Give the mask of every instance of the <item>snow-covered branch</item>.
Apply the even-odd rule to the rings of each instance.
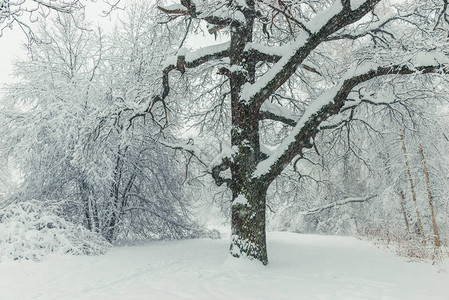
[[[327,37],[348,25],[355,23],[371,11],[381,0],[366,0],[354,10],[347,6],[343,6],[338,0],[327,10],[319,14],[305,25],[313,32],[312,36],[304,32],[298,36],[296,41],[290,45],[276,64],[253,84],[246,83],[241,93],[242,99],[260,106],[270,95],[284,84],[294,73],[299,65],[301,65],[314,49],[324,41]]]
[[[296,125],[296,121],[298,120],[298,117],[297,117],[291,113],[291,111],[283,107],[275,105],[274,104],[265,102],[262,106],[259,113],[259,118],[262,120],[267,119],[280,122],[293,127]]]
[[[224,58],[228,56],[229,52],[230,42],[227,42],[219,44],[201,48],[195,51],[191,52],[185,49],[181,49],[176,56],[171,56],[163,63],[164,69],[175,69],[194,68],[199,66],[205,63],[210,61]]]
[[[325,210],[333,208],[337,208],[343,205],[349,204],[352,203],[360,203],[367,202],[372,199],[378,196],[376,195],[372,195],[367,197],[362,198],[352,197],[337,201],[334,202],[320,207],[309,209],[308,210],[299,212],[299,214],[305,215],[318,214]]]
[[[153,120],[156,121],[152,111],[156,103],[161,102],[166,116],[165,118],[166,126],[168,122],[165,100],[170,91],[169,78],[170,71],[177,70],[183,74],[186,68],[196,68],[208,62],[224,58],[229,55],[229,42],[220,44],[202,48],[193,52],[181,49],[177,56],[172,56],[165,61],[163,65],[164,68],[162,72],[162,88],[160,94],[152,97],[150,102],[143,112],[136,113],[130,120],[131,123],[136,118],[145,116],[146,114],[150,114]]]
[[[417,73],[423,74],[432,73],[444,73],[449,74],[449,60],[445,61],[443,66],[440,62],[445,58],[439,58],[439,61],[435,60],[436,55],[418,55],[414,58],[415,66],[414,68],[404,65],[399,65],[383,67],[367,66],[348,71],[340,83],[335,86],[324,93],[314,101],[310,105],[289,135],[284,140],[272,155],[258,164],[257,168],[253,175],[255,177],[264,177],[269,180],[278,176],[286,166],[297,155],[305,148],[309,148],[314,145],[310,142],[320,129],[321,124],[332,116],[341,112],[347,100],[348,96],[355,87],[376,77],[388,75],[405,75]],[[426,66],[422,63],[431,62],[435,64]]]
[[[252,58],[255,61],[261,61],[269,63],[276,63],[282,58],[285,53],[289,51],[289,45],[286,46],[272,47],[256,43],[248,43],[245,48],[245,52],[247,56]],[[302,63],[300,66],[307,71],[315,73],[321,76],[320,72],[314,67],[312,67],[310,63],[306,64]]]
[[[221,6],[210,11],[210,8],[205,7],[204,12],[200,6],[196,4],[190,0],[181,0],[179,4],[175,4],[168,6],[158,6],[159,9],[170,17],[175,18],[180,15],[189,16],[192,18],[197,19],[203,20],[210,24],[220,26],[227,26],[234,22],[244,22],[244,18],[242,14],[237,11],[236,13],[232,13],[231,14],[232,10],[227,10]]]
[[[344,39],[355,40],[368,36],[371,36],[373,40],[382,39],[379,35],[386,35],[390,37],[394,37],[395,32],[387,28],[389,24],[395,21],[404,20],[411,15],[404,16],[396,14],[392,12],[381,17],[373,16],[378,18],[377,20],[373,20],[364,24],[360,25],[361,29],[357,30],[346,31],[342,31],[337,34],[332,35],[327,38],[326,37],[326,41],[332,41]]]

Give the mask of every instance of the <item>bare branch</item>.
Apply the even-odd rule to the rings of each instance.
[[[304,23],[296,19],[282,1],[279,1],[279,3],[284,5],[284,9],[281,9],[277,7],[270,3],[262,2],[264,1],[258,0],[262,3],[266,5],[270,8],[281,14],[285,17],[287,21],[292,21],[298,26],[305,31],[310,35],[313,33],[306,27]]]
[[[191,52],[172,57],[165,62],[165,66],[162,73],[162,89],[160,95],[156,95],[151,98],[151,101],[146,109],[142,112],[136,113],[130,120],[130,125],[135,118],[146,116],[149,113],[153,120],[157,122],[162,128],[168,125],[167,108],[165,102],[165,100],[170,91],[169,78],[170,71],[177,70],[184,74],[185,68],[196,68],[208,62],[224,58],[229,55],[229,43],[223,43],[223,44],[206,47],[193,52]],[[155,119],[152,111],[156,103],[160,102],[163,106],[165,114],[165,125],[161,126]]]
[[[438,16],[437,21],[434,27],[434,30],[436,30],[440,24],[442,17],[449,25],[449,14],[448,10],[449,4],[449,0],[443,0],[443,7],[439,15]]]

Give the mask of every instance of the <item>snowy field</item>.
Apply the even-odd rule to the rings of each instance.
[[[266,267],[246,261],[237,260],[227,255],[228,239],[214,240],[205,239],[162,242],[153,242],[143,246],[112,248],[108,254],[94,257],[54,256],[41,263],[29,262],[9,262],[0,264],[0,300],[39,299],[45,300],[56,299],[144,299],[247,300],[318,299],[325,300],[376,299],[391,300],[396,299],[449,300],[449,264],[433,266],[429,264],[412,262],[388,252],[378,249],[371,243],[348,237],[305,235],[289,233],[270,233],[268,237],[270,264]]]

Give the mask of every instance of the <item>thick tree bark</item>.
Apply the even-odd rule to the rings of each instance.
[[[245,257],[251,259],[256,259],[261,261],[265,266],[268,262],[265,227],[266,227],[265,218],[266,197],[267,187],[263,182],[248,182],[244,182],[244,189],[243,187],[238,191],[233,189],[232,222],[232,231],[230,251],[234,257]]]
[[[233,99],[233,118],[232,145],[237,146],[239,150],[231,164],[232,182],[232,234],[230,250],[233,257],[245,257],[259,260],[264,264],[268,264],[266,247],[265,224],[265,215],[266,195],[269,182],[265,180],[255,179],[252,176],[261,157],[259,137],[259,125],[258,114],[252,111],[251,106],[240,101],[240,99]]]
[[[264,264],[268,264],[266,244],[265,223],[265,211],[267,183],[261,180],[254,180],[252,176],[260,159],[259,120],[259,107],[253,103],[248,102],[241,98],[241,91],[244,84],[248,83],[254,83],[255,77],[255,65],[256,61],[245,53],[245,46],[252,41],[254,19],[255,13],[253,0],[247,0],[247,8],[244,12],[246,23],[235,23],[231,25],[230,63],[231,67],[230,71],[231,101],[232,117],[231,144],[239,149],[231,163],[232,183],[232,233],[230,251],[234,257],[245,257],[259,260]]]

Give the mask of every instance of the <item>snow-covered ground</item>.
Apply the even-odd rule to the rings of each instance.
[[[348,237],[305,235],[289,233],[270,233],[268,237],[270,263],[267,267],[229,257],[227,253],[228,239],[216,240],[203,239],[150,243],[144,246],[116,247],[104,256],[85,257],[79,256],[52,256],[42,263],[28,262],[5,262],[0,264],[0,300],[39,299],[78,299],[153,299],[238,300],[329,299],[364,299],[449,300],[449,264],[433,266],[429,264],[412,262],[375,247],[371,243]]]

